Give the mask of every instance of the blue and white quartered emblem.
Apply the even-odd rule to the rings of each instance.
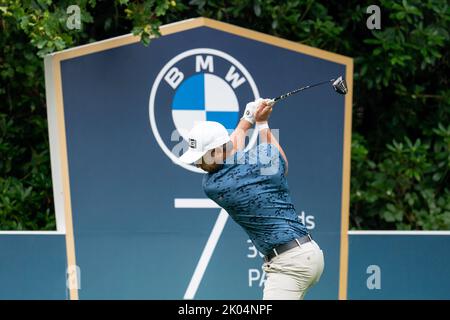
[[[149,114],[152,131],[159,145],[166,155],[175,163],[191,171],[204,172],[193,166],[182,163],[178,160],[179,155],[193,142],[189,141],[188,133],[197,121],[216,121],[222,124],[231,132],[236,126],[239,120],[240,113],[239,106],[245,107],[246,102],[252,101],[259,97],[259,93],[255,83],[247,69],[236,59],[223,51],[207,48],[199,48],[186,51],[174,57],[161,69],[152,86],[149,104]]]

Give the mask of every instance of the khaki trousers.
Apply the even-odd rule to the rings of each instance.
[[[263,269],[266,273],[267,277],[265,282],[263,300],[299,300],[303,299],[308,289],[318,282],[322,274],[324,267],[324,257],[322,251],[315,241],[310,241],[298,247],[293,248],[275,257],[269,262],[263,263]]]

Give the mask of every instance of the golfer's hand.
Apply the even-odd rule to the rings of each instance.
[[[241,119],[245,120],[253,124],[255,123],[255,117],[254,119],[255,113],[255,112],[259,104],[259,103],[263,101],[263,99],[259,98],[254,101],[247,103],[244,113],[244,114]]]
[[[268,121],[269,118],[272,111],[273,104],[271,99],[265,99],[261,101],[260,102],[255,112],[255,121],[258,122],[264,122]]]

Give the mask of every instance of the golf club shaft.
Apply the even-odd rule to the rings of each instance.
[[[335,81],[335,79],[330,79],[332,80],[329,80],[314,84],[302,87],[294,90],[285,94],[279,96],[273,99],[272,98],[273,102],[284,99],[292,95],[307,89],[314,87],[331,82]]]

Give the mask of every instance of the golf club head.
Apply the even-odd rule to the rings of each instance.
[[[335,80],[332,84],[333,87],[336,92],[340,94],[345,95],[348,91],[347,86],[344,79],[343,79],[341,75],[340,77]]]

